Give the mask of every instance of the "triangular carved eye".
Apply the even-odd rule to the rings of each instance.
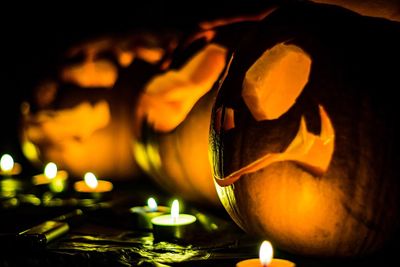
[[[277,119],[288,111],[292,107],[308,81],[312,59],[300,47],[293,45],[279,44],[266,51],[262,55],[247,71],[243,82],[242,96],[246,104],[256,121]]]

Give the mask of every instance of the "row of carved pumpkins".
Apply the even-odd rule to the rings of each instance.
[[[139,172],[137,166],[164,188],[188,200],[211,204],[218,207],[221,203],[235,222],[247,232],[270,239],[283,249],[300,254],[323,256],[356,256],[375,251],[388,241],[399,225],[399,176],[396,170],[399,160],[395,153],[398,146],[396,127],[396,98],[391,89],[396,85],[396,72],[391,66],[400,60],[399,43],[394,39],[400,28],[398,23],[378,18],[364,17],[343,8],[300,1],[271,6],[256,15],[201,24],[199,31],[180,39],[155,35],[118,40],[107,38],[84,44],[70,50],[66,57],[86,56],[84,61],[63,66],[57,79],[49,79],[41,82],[34,93],[34,100],[23,104],[22,143],[25,156],[39,164],[52,160],[79,177],[89,169],[103,177],[131,177]],[[98,56],[111,51],[112,60]]]

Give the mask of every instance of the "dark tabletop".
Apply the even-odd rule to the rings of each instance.
[[[115,186],[111,194],[89,200],[84,196],[78,195],[70,190],[60,194],[50,194],[45,188],[36,186],[25,186],[24,190],[13,197],[2,197],[0,215],[0,228],[3,234],[0,255],[0,266],[233,266],[241,260],[258,257],[258,250],[262,240],[257,237],[248,235],[236,226],[223,209],[199,205],[181,200],[184,205],[184,212],[195,215],[197,219],[195,226],[185,233],[181,239],[155,238],[153,231],[141,223],[129,209],[135,206],[143,206],[149,196],[154,196],[161,204],[168,205],[175,196],[169,195],[144,176],[128,182],[114,182]],[[37,246],[13,246],[4,238],[4,234],[19,233],[45,221],[76,210],[81,209],[84,214],[69,219],[70,230],[43,247]],[[393,246],[376,254],[357,259],[322,259],[293,255],[275,248],[275,258],[283,258],[295,262],[297,266],[379,266],[396,258]],[[19,177],[26,184],[30,179]]]

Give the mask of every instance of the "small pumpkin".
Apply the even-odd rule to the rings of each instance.
[[[74,176],[81,177],[88,171],[92,171],[100,177],[119,179],[138,176],[139,170],[131,151],[130,144],[132,137],[131,123],[133,115],[134,104],[139,88],[135,88],[135,81],[149,74],[144,72],[149,68],[140,67],[141,61],[154,66],[160,61],[169,45],[173,43],[174,35],[155,34],[150,31],[118,36],[106,36],[88,40],[68,48],[58,56],[57,65],[49,70],[43,70],[43,77],[32,91],[32,98],[22,104],[21,142],[24,155],[37,167],[41,167],[49,161],[55,162],[59,167],[69,172]]]
[[[176,194],[187,200],[215,207],[221,207],[215,188],[211,173],[211,168],[208,155],[208,134],[212,107],[217,91],[213,86],[222,73],[227,63],[231,49],[241,37],[240,32],[246,32],[263,14],[241,18],[203,23],[200,30],[193,33],[182,39],[181,44],[166,61],[169,65],[165,72],[153,77],[146,85],[138,104],[136,121],[142,124],[135,129],[141,129],[136,138],[133,147],[135,158],[144,171],[162,187],[169,192]]]
[[[397,99],[393,90],[399,84],[394,64],[400,60],[399,41],[394,38],[400,34],[400,24],[383,19],[360,16],[344,8],[307,2],[299,2],[280,7],[264,19],[253,33],[243,40],[233,57],[226,76],[221,80],[219,92],[213,109],[210,132],[210,151],[213,167],[213,174],[219,198],[232,219],[247,232],[272,241],[280,248],[295,253],[305,255],[335,257],[351,257],[372,253],[387,244],[398,230],[400,219],[400,186],[398,149],[400,149],[398,136]]]

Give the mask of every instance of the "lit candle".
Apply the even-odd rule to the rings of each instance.
[[[8,154],[3,154],[0,160],[0,175],[4,176],[4,179],[0,179],[0,197],[10,198],[15,196],[19,192],[24,190],[25,185],[20,179],[16,179],[11,176],[18,175],[21,171],[21,165],[14,162],[13,158]]]
[[[196,221],[196,217],[192,215],[188,214],[179,214],[179,204],[178,200],[174,200],[171,207],[171,213],[167,215],[163,215],[155,217],[151,220],[153,226],[154,234],[155,239],[182,239],[187,231],[193,226]]]
[[[67,172],[62,170],[58,170],[57,166],[54,162],[50,162],[48,163],[47,163],[42,174],[40,174],[33,176],[33,184],[35,185],[39,185],[50,184],[50,187],[60,188],[60,185],[65,185],[66,181],[68,177],[68,173]],[[60,190],[56,190],[54,191],[58,191]]]
[[[168,213],[170,210],[170,208],[165,206],[161,206],[157,204],[156,200],[154,198],[150,197],[147,201],[147,205],[146,206],[142,206],[132,207],[130,211],[134,216],[134,224],[139,228],[148,229],[152,229],[151,219],[158,216]]]
[[[113,187],[113,185],[111,182],[103,180],[98,180],[94,174],[90,172],[87,172],[84,176],[84,180],[79,181],[75,182],[74,187],[75,190],[80,193],[98,194],[105,193],[112,191]]]
[[[156,200],[154,198],[150,197],[147,201],[147,205],[146,206],[142,206],[134,207],[129,210],[132,212],[143,212],[149,214],[156,214],[161,215],[162,213],[166,213],[170,211],[170,208],[165,206],[161,206],[157,204]]]
[[[273,249],[271,243],[268,241],[264,241],[261,246],[260,249],[259,254],[259,258],[257,259],[250,259],[238,262],[236,266],[237,267],[295,267],[294,263],[290,261],[282,259],[274,259],[273,256]]]
[[[21,171],[21,165],[15,162],[14,161],[11,155],[7,154],[3,154],[0,160],[0,171],[1,175],[7,176],[16,175],[20,173]]]

